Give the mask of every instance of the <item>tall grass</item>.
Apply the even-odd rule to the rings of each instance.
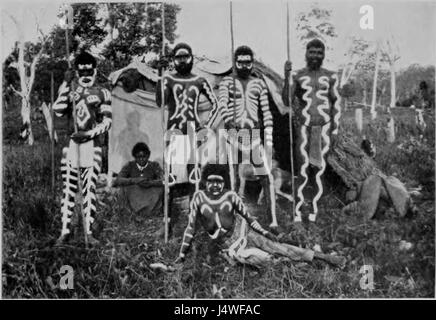
[[[48,141],[40,138],[33,147],[11,143],[4,144],[3,197],[3,292],[5,297],[14,298],[213,298],[222,296],[213,292],[213,287],[224,288],[221,293],[223,298],[240,298],[391,297],[434,297],[434,194],[430,192],[434,186],[434,138],[434,121],[427,121],[428,127],[422,138],[416,133],[410,116],[396,118],[399,129],[396,142],[391,145],[387,143],[384,134],[383,118],[378,119],[366,133],[378,148],[377,163],[387,174],[395,174],[409,186],[424,185],[428,196],[416,199],[420,214],[410,219],[400,219],[390,210],[375,220],[365,221],[362,217],[345,215],[340,212],[342,205],[335,193],[327,193],[321,202],[321,212],[315,228],[309,236],[320,236],[323,252],[336,252],[347,257],[348,263],[344,270],[335,269],[321,262],[301,263],[279,260],[269,268],[259,270],[242,266],[231,267],[224,260],[210,266],[206,260],[206,235],[200,231],[182,269],[170,273],[150,269],[152,262],[172,263],[177,256],[187,217],[183,217],[168,244],[152,235],[162,225],[162,217],[135,217],[123,206],[116,193],[100,193],[94,234],[101,242],[100,246],[85,250],[79,224],[76,228],[72,245],[58,249],[52,246],[60,231],[60,207],[61,185],[59,168],[61,144],[56,147],[56,175],[55,196],[51,193],[50,152]],[[360,269],[364,264],[374,266],[375,289],[371,291],[362,290],[359,284],[362,276]],[[60,267],[69,264],[74,270],[74,290],[59,289]],[[289,227],[289,203],[280,199],[278,211],[279,224]],[[342,121],[342,129],[355,136],[356,142],[360,143],[354,124],[353,115],[345,114]],[[250,211],[265,224],[264,208],[249,203]],[[413,243],[412,250],[404,251],[398,246],[401,239]],[[409,142],[411,150],[397,147]],[[410,143],[412,136],[418,143]]]

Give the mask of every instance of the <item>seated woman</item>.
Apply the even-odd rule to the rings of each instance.
[[[224,252],[230,261],[256,266],[264,265],[270,263],[275,255],[280,256],[296,261],[311,261],[315,259],[323,260],[335,266],[343,267],[346,261],[344,257],[329,255],[307,249],[296,247],[287,243],[282,243],[271,233],[263,228],[248,212],[242,200],[237,193],[225,189],[224,173],[218,166],[209,164],[203,168],[202,178],[206,185],[205,190],[200,190],[195,193],[191,202],[189,221],[185,231],[179,255],[175,263],[183,262],[194,237],[196,229],[201,226],[206,230],[211,239],[209,246],[209,254],[213,260],[219,251]]]
[[[136,160],[128,162],[122,169],[117,177],[113,182],[112,187],[121,187],[122,193],[127,201],[130,208],[135,214],[142,216],[159,215],[162,208],[163,182],[163,172],[160,166],[157,162],[149,161],[150,153],[149,147],[144,142],[139,142],[132,148],[132,155]]]

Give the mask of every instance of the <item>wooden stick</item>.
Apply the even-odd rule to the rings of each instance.
[[[233,86],[233,100],[234,98],[233,106],[234,110],[233,111],[233,118],[235,127],[237,122],[236,113],[236,82],[234,73],[235,71],[235,66],[234,45],[234,41],[233,18],[233,12],[232,1],[230,1],[230,24],[231,46],[232,72]],[[236,192],[236,173],[233,166],[233,158],[232,147],[229,140],[225,143],[229,143],[228,155],[229,171],[231,183],[231,189]],[[227,134],[228,140],[231,137]],[[236,141],[237,146],[239,141]]]
[[[292,206],[292,215],[295,216],[295,198],[294,167],[293,144],[293,136],[292,113],[292,90],[290,95],[288,91],[289,101],[289,119],[290,141],[290,157],[291,171],[292,193],[292,199],[293,197]],[[287,60],[290,61],[290,27],[289,6],[289,2],[287,2],[287,16],[286,14],[287,20],[287,33],[286,31],[287,39]],[[289,78],[290,82],[289,88],[292,89],[292,74]]]
[[[163,155],[164,177],[164,242],[168,243],[169,230],[168,221],[169,193],[169,165],[166,152],[166,143],[165,139],[166,135],[165,116],[165,106],[164,83],[164,70],[162,66],[160,71],[161,75],[161,109],[162,113],[163,135]],[[165,54],[165,13],[164,2],[162,2],[161,10],[162,30],[162,46],[161,59]]]
[[[52,178],[52,190],[53,200],[55,197],[55,168],[54,149],[54,141],[55,137],[54,122],[54,107],[53,109],[54,101],[54,82],[53,71],[51,71],[51,104],[50,113],[52,125],[51,128],[51,170]]]

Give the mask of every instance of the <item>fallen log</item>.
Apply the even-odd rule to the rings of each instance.
[[[346,191],[345,199],[348,204],[341,210],[346,213],[361,214],[368,218],[372,218],[384,202],[394,209],[399,216],[403,217],[410,213],[413,213],[415,209],[409,193],[403,183],[395,177],[391,176],[386,176],[377,166],[376,162],[363,151],[349,136],[343,134],[338,136],[337,142],[330,151],[327,157],[327,162],[330,170],[336,174],[345,187]]]

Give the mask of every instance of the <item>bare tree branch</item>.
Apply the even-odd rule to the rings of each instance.
[[[11,83],[9,86],[15,94],[16,94],[22,98],[24,98],[22,92],[19,91],[15,89],[15,88]]]
[[[41,48],[37,54],[34,58],[31,65],[30,72],[30,77],[28,81],[28,92],[30,93],[32,89],[34,81],[35,76],[36,66],[44,50],[46,40],[45,39],[41,46]]]

